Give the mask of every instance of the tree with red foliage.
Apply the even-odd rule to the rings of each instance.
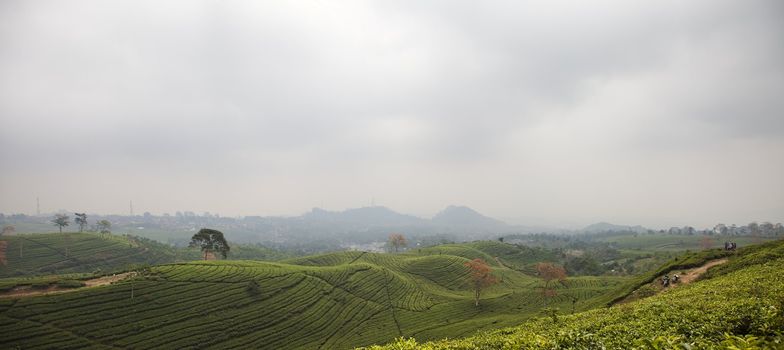
[[[479,299],[482,290],[494,284],[499,283],[496,277],[492,275],[490,266],[482,259],[477,258],[473,260],[469,261],[464,264],[470,270],[472,286],[474,290],[475,302],[475,306],[479,306]]]
[[[547,299],[556,296],[557,294],[554,287],[556,283],[563,283],[566,279],[566,272],[563,267],[548,263],[541,262],[536,265],[536,267],[539,277],[543,279],[545,283],[542,289],[545,305],[547,305]]]
[[[408,244],[405,238],[402,234],[398,233],[392,233],[389,237],[389,243],[395,250],[397,253],[400,247],[404,247]]]

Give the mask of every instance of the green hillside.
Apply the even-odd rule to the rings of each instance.
[[[0,339],[1,347],[48,348],[116,347],[144,349],[154,347],[177,348],[273,348],[338,349],[387,342],[402,336],[422,339],[467,336],[479,331],[518,324],[538,313],[543,306],[540,280],[509,268],[496,266],[495,273],[502,282],[483,293],[480,308],[473,305],[472,293],[467,287],[467,257],[429,251],[397,255],[354,252],[342,252],[287,260],[279,263],[252,261],[202,261],[154,266],[147,275],[102,287],[89,288],[67,293],[15,299],[0,299],[0,331],[9,335]],[[578,310],[585,309],[592,299],[621,285],[626,279],[614,277],[578,277],[561,286],[551,304],[566,310],[573,306]]]
[[[428,342],[413,338],[401,339],[391,345],[371,347],[376,350],[391,349],[572,349],[716,349],[779,349],[784,347],[784,279],[781,273],[784,269],[784,241],[776,241],[757,246],[748,247],[729,257],[729,261],[710,270],[701,281],[677,287],[636,302],[592,310],[568,316],[545,317],[530,321],[516,327],[478,334],[469,338]],[[694,260],[701,260],[700,253],[693,256]]]
[[[99,270],[105,272],[127,269],[129,265],[146,264],[152,265],[185,260],[199,260],[202,254],[196,249],[176,248],[141,237],[122,235],[102,235],[95,233],[47,233],[45,234],[25,234],[0,237],[0,273],[0,277],[18,277],[36,275],[80,273],[91,273]],[[234,245],[230,254],[231,259],[253,259],[276,260],[286,257],[286,255],[262,246],[248,245]]]
[[[139,264],[143,263],[154,264],[173,261],[173,251],[164,245],[147,240],[114,235],[106,235],[102,237],[98,234],[92,233],[59,233],[57,234],[30,234],[7,236],[3,236],[0,240],[7,242],[4,253],[5,257],[5,264],[0,264],[0,277],[49,274],[58,274],[80,272],[92,272],[98,269],[106,271],[126,267],[131,264]]]
[[[481,258],[494,266],[499,266],[501,265],[523,271],[532,271],[532,266],[537,263],[545,261],[554,262],[560,259],[554,251],[540,248],[533,248],[520,245],[514,245],[493,241],[476,241],[476,242],[440,245],[417,250],[416,254],[421,255],[431,255],[446,254],[460,256],[469,259]]]

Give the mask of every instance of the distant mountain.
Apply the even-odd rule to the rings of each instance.
[[[434,216],[431,221],[435,224],[445,226],[478,227],[507,226],[504,222],[483,215],[472,209],[465,206],[457,206],[451,205],[446,208]]]
[[[639,225],[634,226],[618,225],[613,224],[605,222],[600,222],[585,227],[581,231],[589,233],[602,232],[623,232],[623,231],[640,232],[638,233],[646,232],[648,229]]]
[[[382,206],[375,206],[371,207],[356,208],[338,212],[324,210],[319,208],[315,208],[301,217],[305,220],[315,221],[356,224],[376,226],[394,226],[417,225],[427,225],[427,220],[413,216],[399,213]]]
[[[358,225],[376,227],[405,226],[465,228],[471,229],[482,228],[496,228],[506,226],[504,222],[485,216],[470,208],[463,206],[456,206],[452,205],[444,209],[429,220],[396,212],[388,208],[381,206],[366,207],[339,211],[331,211],[315,208],[300,217],[307,222]]]

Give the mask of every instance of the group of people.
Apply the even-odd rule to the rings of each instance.
[[[730,251],[735,251],[737,247],[737,244],[734,242],[725,242],[724,245],[725,250]]]
[[[662,286],[666,288],[667,287],[671,284],[673,284],[677,283],[680,277],[678,274],[674,274],[671,279],[669,276],[670,275],[665,274],[662,279]]]

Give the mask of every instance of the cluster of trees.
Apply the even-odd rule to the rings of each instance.
[[[721,223],[716,225],[708,234],[725,235],[750,235],[773,236],[779,236],[784,235],[784,226],[780,223],[763,222],[763,223],[752,222],[745,226],[737,226],[734,224],[728,226]]]
[[[672,227],[667,230],[660,230],[659,233],[691,235],[711,235],[734,236],[779,236],[784,235],[784,226],[780,223],[763,222],[763,223],[752,222],[744,226],[739,226],[734,224],[728,225],[721,223],[715,225],[712,229],[698,230],[691,226],[677,227]]]
[[[567,273],[564,267],[548,262],[541,262],[536,264],[537,273],[544,283],[541,289],[545,307],[549,299],[557,296],[556,287],[559,284],[566,286]],[[479,306],[479,302],[482,291],[499,282],[499,279],[492,274],[492,269],[483,259],[477,258],[463,264],[469,269],[471,286],[474,292],[475,306]],[[578,300],[573,299],[573,304]]]
[[[59,228],[59,232],[62,233],[64,227],[70,226],[70,217],[66,214],[55,214],[54,218],[50,221]],[[111,222],[105,219],[97,221],[95,225],[91,229],[91,231],[98,232],[102,234],[111,233]],[[88,227],[88,221],[86,213],[74,213],[75,217],[74,221],[79,227],[79,232],[84,232],[85,228]]]

